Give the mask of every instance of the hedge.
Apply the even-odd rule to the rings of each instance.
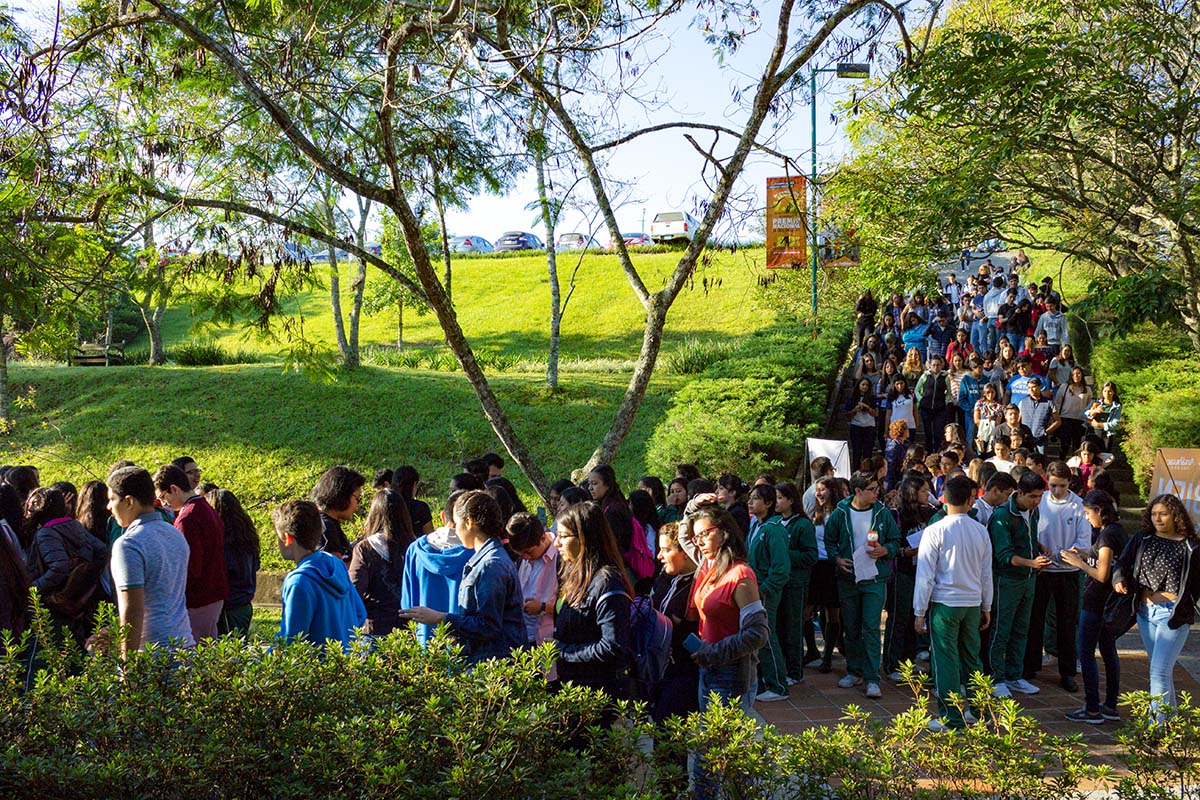
[[[268,648],[236,638],[219,639],[172,657],[163,652],[135,653],[123,664],[112,655],[46,654],[46,664],[29,691],[22,691],[24,673],[17,658],[0,655],[0,791],[25,800],[72,798],[385,798],[667,800],[689,797],[682,766],[689,748],[705,752],[721,797],[739,800],[779,797],[836,800],[1012,797],[1065,800],[1093,787],[1116,784],[1104,768],[1088,765],[1089,748],[1081,739],[1050,735],[1012,699],[995,699],[985,676],[971,679],[971,705],[982,722],[960,732],[926,733],[933,701],[910,663],[903,668],[913,706],[889,720],[879,720],[851,704],[839,723],[790,734],[758,725],[735,707],[715,704],[704,714],[672,719],[658,729],[646,719],[645,708],[622,704],[611,731],[594,726],[607,706],[604,695],[570,686],[553,689],[542,677],[554,654],[548,646],[469,670],[443,633],[424,651],[410,631],[397,631],[369,649],[319,651],[305,643]],[[1116,736],[1131,769],[1118,786],[1121,798],[1166,798],[1163,788],[1194,785],[1200,775],[1200,711],[1187,702],[1156,725],[1146,692],[1123,697],[1126,722]]]
[[[804,440],[821,429],[826,420],[828,394],[849,346],[853,326],[849,314],[841,313],[825,321],[814,340],[811,329],[792,322],[781,322],[752,334],[677,392],[664,419],[656,426],[647,449],[647,464],[653,474],[673,474],[675,463],[695,463],[705,475],[731,472],[745,477],[767,471],[794,476],[802,460]]]
[[[1146,325],[1125,339],[1106,337],[1096,341],[1091,356],[1091,364],[1098,385],[1110,380],[1117,385],[1122,404],[1123,423],[1125,430],[1122,446],[1133,470],[1135,483],[1145,492],[1153,476],[1155,449],[1165,447],[1200,447],[1200,356],[1194,350],[1186,333],[1180,330]]]

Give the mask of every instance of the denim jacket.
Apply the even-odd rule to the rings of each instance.
[[[513,649],[525,646],[527,642],[522,608],[523,596],[516,567],[498,538],[489,538],[465,564],[458,594],[459,612],[446,614],[445,620],[454,635],[466,647],[467,663],[472,665],[487,658],[507,658]]]

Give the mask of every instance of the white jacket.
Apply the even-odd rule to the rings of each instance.
[[[966,514],[952,514],[925,528],[918,549],[914,597],[914,615],[925,616],[931,602],[953,607],[973,607],[990,608],[993,596],[992,571],[992,543],[986,528]]]

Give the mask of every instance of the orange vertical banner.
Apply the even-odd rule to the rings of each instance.
[[[803,175],[767,179],[766,194],[766,268],[786,268],[806,265],[808,260],[807,183]]]

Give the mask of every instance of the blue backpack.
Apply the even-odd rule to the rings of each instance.
[[[641,596],[632,599],[630,609],[631,636],[633,647],[633,661],[631,672],[635,699],[649,701],[654,698],[658,686],[664,678],[667,667],[671,660],[671,649],[673,624],[668,617],[656,609],[648,597]],[[628,596],[623,592],[610,592],[601,596],[598,601],[617,594]]]

